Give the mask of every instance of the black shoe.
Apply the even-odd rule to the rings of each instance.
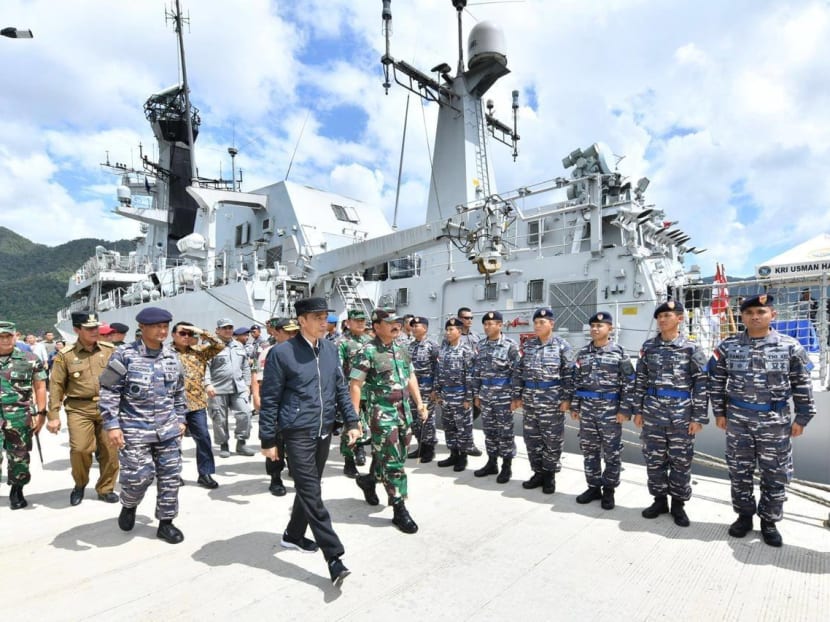
[[[601,488],[593,486],[589,486],[585,491],[576,497],[576,502],[579,504],[587,504],[595,500],[599,500],[603,498],[603,494]]]
[[[730,536],[738,538],[744,538],[753,528],[753,514],[740,514],[737,519],[730,526],[728,532]]]
[[[458,458],[456,462],[453,467],[453,472],[462,472],[466,469],[468,461],[467,454],[462,452],[463,453],[459,453]]]
[[[23,494],[23,485],[12,485],[10,491],[9,499],[10,503],[10,509],[15,510],[25,508],[28,504],[28,503]]]
[[[555,472],[551,471],[543,471],[542,476],[543,477],[542,492],[545,494],[551,494],[555,493],[556,488],[555,481]]]
[[[358,486],[362,489],[365,500],[370,506],[377,506],[379,503],[379,499],[375,491],[376,483],[373,475],[369,474],[358,476],[355,480]]]
[[[410,459],[420,458],[421,452],[421,447],[420,445],[417,447],[412,451],[411,451],[407,454],[407,458]]]
[[[256,452],[245,444],[245,440],[237,440],[235,451],[236,454],[249,457],[256,455]]]
[[[99,493],[98,495],[98,499],[105,502],[110,503],[117,503],[119,500],[119,496],[115,493],[111,491],[103,494]]]
[[[118,524],[121,530],[126,531],[131,531],[133,528],[135,523],[136,507],[130,508],[123,505],[118,520]]]
[[[329,570],[332,583],[335,588],[340,588],[344,580],[350,573],[338,556],[330,559],[327,563]]]
[[[220,445],[220,449],[219,456],[222,458],[229,458],[230,456],[229,446],[228,443],[223,443]]]
[[[504,484],[510,481],[512,474],[512,458],[503,458],[502,468],[497,477],[496,481],[500,484]]]
[[[690,522],[684,508],[685,503],[683,500],[673,497],[671,503],[671,507],[670,512],[674,518],[675,524],[682,527],[689,527]]]
[[[499,471],[497,463],[497,457],[491,454],[488,458],[487,463],[481,468],[474,471],[474,477],[485,477],[489,475],[497,474]]]
[[[393,503],[393,509],[394,515],[392,520],[393,524],[397,526],[400,531],[407,534],[413,534],[418,531],[418,527],[414,520],[413,520],[405,506],[403,499],[401,499]]]
[[[615,491],[614,487],[608,486],[604,486],[602,492],[601,503],[601,507],[605,510],[609,510],[614,509],[615,505]]]
[[[178,482],[180,487],[182,487],[186,485],[186,483],[184,479],[180,476],[179,475]]]
[[[319,549],[318,545],[312,540],[305,537],[298,539],[290,538],[287,533],[283,533],[280,543],[283,548],[293,549],[305,553],[316,553]]]
[[[483,454],[481,450],[474,445],[473,445],[472,449],[467,451],[466,454],[470,456],[477,457],[481,457]]]
[[[74,487],[70,495],[70,505],[75,506],[79,505],[82,501],[84,497],[85,490],[84,488]]]
[[[666,496],[655,496],[652,505],[642,511],[641,514],[644,518],[653,519],[662,514],[668,513],[669,509]]]
[[[366,458],[365,451],[364,447],[361,445],[357,445],[354,450],[354,461],[357,466],[364,466],[366,462]]]
[[[345,457],[344,461],[343,474],[350,478],[354,478],[358,476],[358,472],[356,466],[354,457]]]
[[[457,463],[459,456],[458,450],[451,450],[450,455],[445,459],[437,462],[437,467],[446,467],[453,466]]]
[[[219,485],[212,477],[210,474],[205,474],[199,476],[197,480],[197,484],[202,487],[208,489],[216,489]]]
[[[522,487],[525,489],[534,489],[542,486],[543,482],[543,477],[541,472],[534,472],[533,476],[528,480],[522,483]]]
[[[429,445],[425,444],[423,447],[419,447],[420,454],[419,461],[421,463],[430,463],[434,458],[435,453],[434,450],[434,445]]]
[[[182,542],[184,539],[183,533],[172,523],[172,520],[161,520],[157,532],[157,537],[171,544],[176,544]]]
[[[272,495],[277,496],[285,496],[287,492],[285,487],[281,479],[278,475],[272,475],[271,482],[269,486],[269,491]]]
[[[761,532],[764,542],[768,545],[774,547],[781,547],[783,543],[782,537],[776,526],[775,522],[768,521],[761,519]]]

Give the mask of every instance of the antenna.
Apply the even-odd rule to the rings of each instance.
[[[190,149],[189,156],[191,167],[191,184],[195,184],[198,176],[197,168],[195,162],[194,143],[194,139],[191,115],[191,108],[189,96],[190,91],[187,76],[184,45],[182,27],[182,23],[190,24],[190,17],[183,18],[181,13],[180,0],[175,0],[175,7],[174,11],[165,10],[165,15],[166,23],[169,19],[174,22],[178,43],[182,75],[182,86],[185,108],[185,115],[188,143]]]
[[[453,5],[456,9],[457,13],[458,37],[458,73],[461,74],[464,72],[463,45],[462,18],[462,13],[467,4],[467,0],[452,0]]]
[[[304,132],[305,127],[311,112],[310,108],[303,123],[303,124],[292,154],[284,180],[287,181],[289,176],[292,165],[299,146],[300,141]]]

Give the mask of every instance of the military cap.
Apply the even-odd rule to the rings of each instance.
[[[659,314],[665,312],[671,312],[681,314],[684,312],[684,308],[682,304],[678,301],[670,300],[663,303],[656,308],[654,312],[653,317],[656,319]]]
[[[456,317],[448,319],[445,323],[445,328],[453,327],[462,328],[464,327],[463,321]]]
[[[501,313],[497,311],[489,311],[483,315],[482,320],[482,324],[489,320],[503,321],[503,317]]]
[[[76,312],[71,314],[72,325],[76,327],[91,328],[98,327],[102,324],[98,321],[97,314],[86,312]]]
[[[250,330],[252,331],[257,330],[261,330],[261,326],[257,324],[254,324],[250,326]]]
[[[366,312],[362,309],[352,309],[348,311],[348,319],[366,319]]]
[[[136,316],[136,321],[140,324],[149,325],[163,323],[169,323],[173,318],[172,314],[167,310],[157,307],[146,307],[139,312]]]
[[[239,327],[234,330],[233,333],[234,336],[238,336],[251,333],[250,332],[250,328],[244,327]]]
[[[309,313],[324,312],[329,313],[328,305],[325,299],[320,297],[314,297],[297,300],[295,303],[295,311],[298,316]]]
[[[402,323],[402,318],[395,313],[394,309],[382,308],[377,308],[372,312],[372,323],[384,322],[389,323]]]
[[[417,324],[421,324],[425,326],[429,326],[429,322],[428,318],[421,316],[413,316],[409,323],[411,327]]]
[[[125,334],[129,332],[129,326],[125,324],[117,322],[110,323],[110,326],[113,333],[121,333]]]
[[[277,327],[287,332],[292,332],[300,330],[300,326],[294,318],[289,319],[281,320],[282,324]]]
[[[605,323],[613,326],[613,318],[611,314],[607,312],[602,311],[596,313],[588,319],[588,324],[601,323]]]
[[[751,297],[745,298],[740,307],[740,312],[742,312],[749,308],[756,307],[773,307],[774,298],[772,295],[764,294],[760,294]]]
[[[4,321],[0,321],[0,334],[10,334],[14,335],[16,332],[16,325],[12,322]]]
[[[103,336],[105,336],[115,332],[110,324],[105,323],[100,325],[99,330],[99,334]]]
[[[234,323],[231,319],[227,318],[222,318],[218,320],[217,321],[217,325],[216,323],[217,328],[220,328],[228,326],[232,326],[235,324]]]
[[[329,313],[327,317],[327,323],[337,323],[338,321],[338,316],[334,313]]]
[[[544,319],[553,320],[553,314],[552,310],[548,307],[543,307],[537,309],[534,313],[532,319],[535,320],[540,318]]]

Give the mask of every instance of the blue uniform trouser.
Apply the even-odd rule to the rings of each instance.
[[[740,514],[754,514],[756,510],[756,502],[753,490],[753,479],[756,463],[760,472],[760,501],[757,506],[757,513],[763,519],[769,521],[781,521],[783,514],[783,504],[786,499],[785,485],[789,483],[793,469],[792,462],[790,424],[760,425],[754,421],[737,421],[727,416],[727,437],[726,458],[730,476],[732,503],[734,511]]]
[[[694,453],[694,435],[689,434],[688,429],[689,424],[681,422],[671,425],[656,425],[644,422],[641,433],[642,449],[647,469],[649,493],[653,496],[669,496],[685,501],[691,498],[691,465]]]
[[[516,454],[516,448],[514,438],[514,418],[510,408],[510,393],[503,387],[495,387],[489,388],[485,387],[479,392],[482,425],[485,436],[485,447],[487,455],[505,458],[513,458]]]
[[[560,462],[564,444],[564,414],[559,409],[559,402],[541,407],[524,403],[523,434],[530,464],[533,471],[537,473],[544,471],[555,472]]]
[[[442,402],[442,421],[444,428],[446,445],[448,449],[466,453],[473,449],[473,426],[472,409],[463,407],[463,401],[444,398]]]
[[[135,443],[125,436],[126,445],[119,452],[120,467],[121,503],[128,508],[134,508],[139,505],[154,478],[157,478],[157,498],[155,515],[158,520],[172,519],[177,516],[178,508],[179,477],[181,470],[181,446],[179,437],[151,443]]]
[[[622,425],[616,422],[616,406],[610,415],[596,415],[587,413],[583,410],[580,414],[580,427],[579,432],[580,446],[584,459],[584,470],[587,483],[591,487],[618,487],[620,480],[622,444]],[[605,463],[605,469],[602,468],[602,459]]]
[[[193,439],[196,445],[196,453],[197,471],[199,476],[208,475],[215,473],[215,463],[212,451],[210,437],[207,424],[207,417],[205,409],[200,409],[191,411],[186,414],[186,423],[189,434]]]

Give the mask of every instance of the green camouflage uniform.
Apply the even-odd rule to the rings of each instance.
[[[372,338],[365,334],[358,337],[348,333],[341,337],[337,345],[340,362],[346,379],[350,377],[352,359],[363,347]],[[353,448],[348,445],[348,436],[341,433],[340,452],[343,457],[355,458]],[[361,391],[361,407],[357,414],[365,432],[369,427],[365,410],[363,406],[365,402],[365,389]]]
[[[394,342],[386,347],[377,337],[369,341],[352,359],[350,379],[364,381],[363,390],[370,427],[373,451],[374,479],[383,483],[391,504],[407,497],[407,481],[404,465],[411,433],[410,428],[412,420],[409,404],[407,383],[412,372],[410,357],[407,349]]]
[[[9,460],[8,477],[8,484],[22,486],[28,483],[31,478],[29,469],[32,438],[34,393],[33,385],[35,381],[41,380],[45,381],[47,375],[42,362],[33,354],[15,348],[9,355],[0,356],[0,447],[0,464],[2,464],[2,448],[6,451]]]

